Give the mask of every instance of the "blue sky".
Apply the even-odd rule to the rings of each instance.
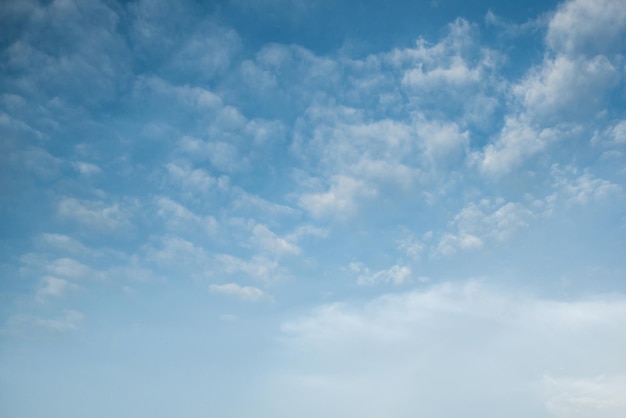
[[[262,0],[202,1],[4,1],[0,7],[0,371],[0,413],[8,417],[304,417],[577,417],[622,418],[626,412],[626,93],[626,5],[623,0],[584,0],[527,2]]]

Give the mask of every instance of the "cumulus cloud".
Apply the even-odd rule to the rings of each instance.
[[[436,43],[431,43],[420,37],[413,48],[395,49],[390,53],[383,55],[383,59],[402,71],[401,86],[409,101],[409,107],[434,116],[443,113],[454,115],[454,119],[466,123],[481,125],[488,121],[495,110],[502,83],[496,72],[504,60],[500,54],[479,43],[476,27],[466,20],[460,18],[449,24],[447,34]]]
[[[592,138],[592,144],[599,144],[610,147],[620,146],[626,143],[626,120],[621,120],[612,124],[600,131],[595,132]]]
[[[462,170],[471,144],[470,127],[490,128],[492,115],[499,104],[503,84],[497,74],[501,59],[496,52],[480,45],[477,38],[477,28],[462,18],[448,25],[448,32],[434,44],[420,37],[415,46],[370,55],[363,59],[338,59],[333,73],[343,81],[340,95],[328,90],[313,99],[296,121],[292,152],[303,161],[310,177],[318,179],[318,184],[303,188],[298,197],[299,205],[317,218],[328,217],[331,213],[344,212],[343,219],[354,215],[370,195],[384,199],[392,193],[418,193],[418,189],[444,184],[453,176],[444,169]],[[280,48],[265,51],[268,68],[277,63],[282,66],[290,55]]]
[[[568,138],[573,141],[579,138],[584,131],[604,117],[610,104],[613,90],[622,82],[622,62],[620,44],[620,37],[626,30],[626,14],[621,0],[604,0],[597,2],[582,0],[572,0],[563,3],[548,21],[548,30],[545,40],[548,48],[541,63],[529,69],[524,77],[517,83],[512,83],[510,89],[515,100],[500,132],[493,137],[493,141],[482,151],[480,165],[483,172],[493,175],[505,174],[518,167],[526,160],[546,152],[554,142]]]
[[[622,0],[572,0],[562,3],[549,23],[546,38],[547,44],[552,50],[559,51],[572,55],[580,53],[594,55],[600,53],[622,53],[623,39],[626,34],[626,12]]]
[[[469,132],[460,130],[458,125],[454,122],[432,121],[425,121],[422,123],[418,124],[418,132],[420,136],[424,141],[424,153],[432,162],[447,166],[451,163],[460,161],[469,148]]]
[[[493,143],[487,145],[481,154],[480,167],[484,173],[498,175],[511,172],[519,168],[520,164],[525,160],[530,157],[545,150],[547,146],[561,137],[560,132],[552,128],[538,128],[529,123],[526,118],[508,117],[505,121],[504,126]]]
[[[296,154],[304,160],[310,160],[313,156],[320,161],[322,169],[336,173],[341,172],[372,178],[388,175],[384,173],[371,173],[361,168],[369,162],[385,163],[393,172],[393,166],[405,167],[407,154],[414,149],[415,129],[408,123],[391,119],[368,120],[361,109],[329,104],[315,104],[309,107],[304,117],[300,118],[293,147]]]
[[[329,190],[324,192],[314,192],[302,194],[299,199],[299,205],[309,212],[313,216],[319,218],[327,216],[341,219],[348,217],[354,213],[357,209],[356,199],[375,196],[376,192],[368,187],[365,183],[359,180],[346,176],[339,175],[332,178]]]
[[[570,58],[563,55],[559,55],[554,58],[545,59],[541,67],[532,70],[530,74],[519,84],[513,87],[514,94],[518,95],[527,112],[534,120],[546,123],[563,122],[592,117],[606,106],[608,95],[612,89],[619,82],[619,70],[604,55],[598,55],[592,58]]]
[[[613,198],[618,198],[623,196],[623,187],[604,179],[598,178],[588,171],[586,171],[579,175],[576,169],[571,167],[562,168],[557,165],[552,167],[552,173],[555,179],[554,182],[555,193],[551,196],[554,199],[559,198],[570,204],[586,205],[592,203],[598,203]]]

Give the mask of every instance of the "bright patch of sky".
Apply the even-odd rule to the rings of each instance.
[[[568,417],[623,418],[626,414],[626,7],[624,0],[580,0],[531,2],[263,0],[197,1],[32,0],[2,2],[0,14],[0,415],[10,417],[222,417],[226,418],[357,417]]]

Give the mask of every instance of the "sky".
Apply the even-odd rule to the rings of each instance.
[[[151,417],[296,418],[453,418],[623,418],[626,414],[626,5],[624,0],[509,1],[229,0],[204,2],[189,0],[8,0],[0,2],[0,415],[12,418]]]

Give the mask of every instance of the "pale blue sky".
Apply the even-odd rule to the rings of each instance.
[[[622,418],[626,413],[626,104],[626,5],[624,0],[574,0],[562,2],[362,1],[297,0],[165,1],[3,1],[0,8],[0,415],[13,418],[146,417],[302,418],[453,417],[577,417]]]

